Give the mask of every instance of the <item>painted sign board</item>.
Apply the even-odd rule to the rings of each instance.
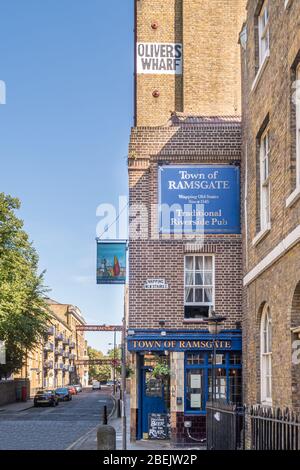
[[[151,413],[148,415],[149,423],[149,432],[148,430],[149,439],[156,440],[163,440],[168,439],[169,435],[168,422],[168,415],[166,414]]]
[[[198,350],[209,351],[213,350],[213,341],[209,339],[203,340],[179,340],[173,339],[156,340],[132,339],[128,339],[128,351],[162,351],[166,350],[177,351],[183,351]],[[233,339],[215,340],[215,345],[216,349],[226,351],[237,350],[241,350],[241,340],[238,338],[231,338]]]
[[[184,166],[164,165],[159,167],[159,227],[160,233],[168,234],[172,233],[223,234],[235,234],[240,233],[240,170],[238,166],[232,165],[192,165]]]
[[[182,75],[182,43],[158,43],[138,42],[136,48],[137,74],[169,74]]]
[[[144,285],[144,289],[148,289],[159,290],[168,289],[168,285],[165,280],[166,279],[147,279]]]
[[[125,284],[126,280],[126,249],[127,247],[126,242],[115,242],[97,241],[97,284]]]

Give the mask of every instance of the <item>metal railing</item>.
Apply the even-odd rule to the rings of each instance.
[[[259,405],[249,407],[249,411],[251,426],[251,448],[254,450],[300,450],[300,415],[288,409],[283,410],[266,407]]]
[[[206,420],[207,436],[207,450],[239,450],[244,449],[245,445],[244,436],[244,407],[240,407],[235,404],[227,403],[226,400],[216,400],[213,402],[208,402],[206,406],[207,416]]]

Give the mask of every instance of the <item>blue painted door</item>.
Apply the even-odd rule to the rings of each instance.
[[[141,425],[142,429],[141,437],[148,433],[149,413],[167,413],[167,409],[164,396],[164,384],[162,380],[153,378],[151,368],[142,368],[142,398],[141,402],[142,408],[142,421]]]

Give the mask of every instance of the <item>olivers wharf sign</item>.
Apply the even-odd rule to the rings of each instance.
[[[178,43],[140,43],[137,43],[136,55],[137,69],[137,74],[169,74],[182,75],[182,44]]]

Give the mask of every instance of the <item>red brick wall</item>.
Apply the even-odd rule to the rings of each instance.
[[[235,118],[208,119],[190,118],[183,119],[174,117],[169,127],[147,128],[136,128],[132,130],[130,147],[129,166],[130,205],[143,203],[148,212],[149,220],[143,220],[140,227],[145,229],[145,239],[136,239],[132,229],[130,233],[129,256],[129,324],[131,328],[159,328],[159,320],[166,320],[165,328],[199,328],[199,324],[184,321],[184,254],[190,252],[189,240],[176,238],[166,239],[162,236],[158,236],[157,221],[158,185],[158,163],[166,160],[171,164],[226,164],[239,161],[240,157],[241,132],[239,120]],[[242,270],[241,260],[242,254],[241,235],[206,235],[203,246],[193,247],[194,252],[215,254],[216,289],[215,294],[217,313],[227,316],[226,328],[236,328],[236,322],[241,320]],[[165,278],[169,286],[169,290],[149,291],[142,288],[147,278]],[[136,221],[136,214],[131,213],[130,222]]]

